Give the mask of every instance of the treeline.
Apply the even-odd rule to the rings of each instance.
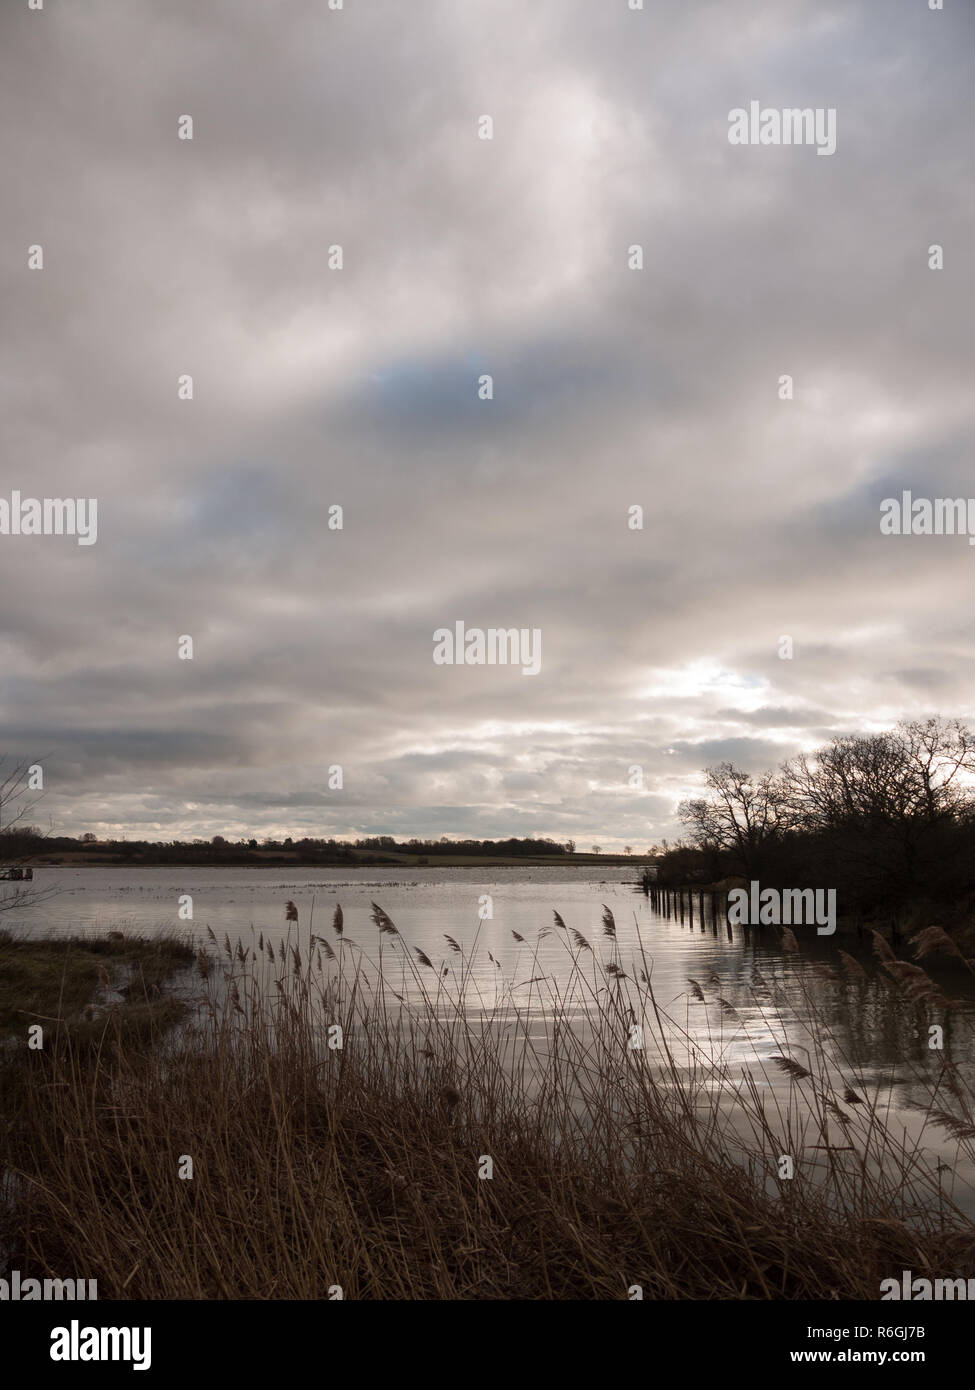
[[[716,881],[735,875],[773,887],[836,887],[841,915],[871,915],[878,909],[894,910],[919,900],[956,904],[975,891],[975,735],[959,720],[932,719],[901,723],[889,732],[835,738],[819,750],[784,761],[777,770],[754,776],[728,762],[706,769],[707,796],[680,804],[679,814],[688,836],[664,850],[658,862],[658,881],[672,885]]]
[[[0,833],[0,862],[17,863],[39,855],[82,854],[96,859],[108,856],[122,860],[170,864],[184,863],[265,864],[278,853],[283,862],[301,861],[310,864],[372,864],[395,863],[394,854],[407,854],[421,858],[448,855],[495,857],[519,857],[562,856],[574,852],[574,843],[561,844],[550,839],[462,840],[425,840],[414,838],[404,841],[383,835],[344,841],[331,838],[240,839],[233,841],[221,835],[189,841],[154,842],[124,839],[100,840],[91,832],[80,838],[46,835],[33,826],[17,826]]]
[[[575,852],[575,842],[559,843],[551,839],[511,838],[500,841],[471,839],[453,840],[443,837],[439,840],[422,840],[414,837],[406,841],[396,841],[393,837],[384,835],[355,840],[356,849],[375,849],[422,855],[449,854],[479,856],[518,857],[559,856]]]

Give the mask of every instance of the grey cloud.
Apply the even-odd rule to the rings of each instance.
[[[769,11],[739,0],[629,10],[572,0],[346,5],[96,0],[0,17],[0,116],[8,133],[1,288],[12,327],[0,352],[8,447],[0,491],[99,497],[99,542],[88,554],[55,538],[0,538],[0,749],[52,753],[45,809],[65,831],[161,825],[166,833],[550,834],[609,846],[675,834],[674,809],[707,764],[729,756],[756,770],[863,720],[938,710],[971,717],[972,626],[963,607],[975,556],[967,546],[879,535],[879,499],[925,479],[933,495],[963,495],[972,451],[969,54],[975,13],[961,5],[936,15],[906,0],[789,0]],[[837,106],[837,152],[728,146],[727,110],[754,97],[771,104]],[[542,629],[542,672],[434,667],[432,631],[457,622]],[[623,797],[627,766],[645,767],[646,793]],[[344,795],[327,793],[327,767],[347,768]],[[26,271],[26,247],[45,244],[45,271]],[[927,246],[945,244],[946,271],[927,271]],[[195,636],[195,661],[176,661],[179,634]],[[495,141],[476,140],[475,120],[493,113]],[[176,378],[193,373],[193,403],[176,400]],[[176,118],[194,115],[194,141],[176,140]],[[625,268],[632,242],[645,246],[644,272]],[[495,377],[495,401],[475,397],[482,371]],[[794,375],[795,400],[777,400],[780,374]],[[331,244],[343,244],[345,269],[328,271]],[[644,530],[627,528],[630,505],[644,506]],[[780,635],[793,635],[795,659],[778,659]],[[343,531],[326,526],[333,503],[346,511]]]

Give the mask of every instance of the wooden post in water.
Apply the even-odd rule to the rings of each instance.
[[[690,928],[693,929],[694,924],[693,907],[693,889],[688,889],[688,901],[689,923]]]
[[[679,887],[678,891],[679,914],[681,926],[684,922],[684,889]]]

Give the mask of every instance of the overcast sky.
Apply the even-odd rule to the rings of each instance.
[[[929,713],[975,717],[975,551],[963,537],[881,536],[879,503],[890,495],[973,496],[974,6],[957,0],[932,13],[924,0],[648,0],[642,13],[610,0],[344,0],[136,0],[5,0],[0,13],[2,496],[98,498],[97,544],[56,536],[0,536],[0,752],[44,763],[43,816],[58,832],[157,838],[215,835],[538,835],[640,849],[676,831],[675,807],[707,765],[726,758],[757,772],[835,735]],[[541,630],[542,668],[434,665],[434,630],[456,624]],[[729,110],[761,106],[836,108],[836,148],[730,145]],[[944,270],[929,270],[930,245],[944,245]],[[193,375],[193,401],[177,398],[180,375]],[[481,374],[493,376],[494,400],[477,398]],[[28,270],[29,246],[43,246],[43,270]],[[644,270],[627,267],[633,244],[644,246]],[[779,399],[781,375],[794,377],[794,400]],[[193,660],[178,659],[180,636],[193,636]],[[477,138],[480,116],[493,117],[493,140]]]

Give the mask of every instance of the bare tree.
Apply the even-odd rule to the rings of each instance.
[[[959,721],[927,720],[899,724],[894,730],[873,735],[839,737],[812,755],[801,754],[782,765],[782,784],[797,824],[806,831],[875,829],[880,825],[932,825],[970,816],[975,808],[971,789],[965,782],[963,773],[975,771],[975,737]]]
[[[906,891],[939,855],[946,861],[960,828],[975,819],[975,798],[967,775],[975,771],[975,735],[957,720],[931,719],[899,723],[893,730],[871,735],[838,737],[813,754],[801,754],[782,765],[781,780],[793,823],[800,830],[825,838],[839,862],[858,867],[875,888],[897,886]]]
[[[770,772],[756,779],[727,761],[706,769],[706,783],[711,798],[685,801],[678,808],[679,817],[690,829],[696,845],[703,850],[720,850],[732,853],[737,859],[742,872],[749,877],[756,868],[762,844],[779,838],[788,823],[788,809],[781,785]]]
[[[968,818],[975,812],[975,798],[963,774],[975,772],[975,735],[957,719],[952,721],[930,718],[899,724],[897,730],[907,763],[913,774],[914,811],[930,823],[951,819]]]
[[[29,854],[8,854],[8,850],[17,847],[18,829],[26,835],[40,836],[42,832],[31,825],[27,819],[41,799],[42,792],[33,793],[30,786],[31,770],[37,765],[35,760],[13,761],[0,757],[0,869],[22,868]],[[60,890],[54,886],[40,887],[31,882],[21,881],[13,883],[5,882],[0,894],[0,912],[9,912],[33,907],[55,895]]]

